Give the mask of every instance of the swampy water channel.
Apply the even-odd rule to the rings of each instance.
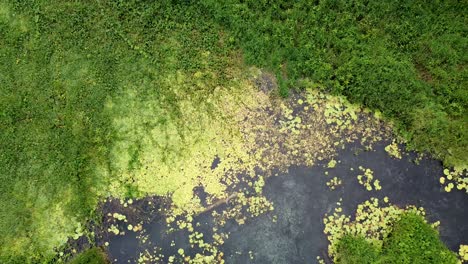
[[[441,238],[451,250],[457,250],[459,245],[468,243],[468,196],[460,191],[445,192],[437,180],[443,172],[442,164],[436,160],[425,157],[419,159],[416,153],[406,151],[401,159],[392,158],[384,149],[390,141],[378,141],[371,150],[367,150],[359,143],[348,144],[336,154],[337,165],[330,169],[325,160],[313,166],[292,166],[287,171],[266,179],[263,193],[274,205],[274,210],[246,220],[243,224],[229,219],[219,231],[230,235],[218,249],[224,253],[225,263],[313,263],[318,255],[326,260],[328,240],[323,233],[324,228],[323,215],[331,213],[339,200],[344,214],[353,215],[357,205],[373,197],[381,199],[388,197],[389,201],[398,206],[414,205],[425,208],[429,222],[441,221],[439,229]],[[136,201],[125,210],[137,205],[139,214],[145,216],[143,226],[146,235],[142,237],[136,232],[129,231],[119,235],[108,234],[98,239],[97,244],[103,245],[107,241],[107,250],[112,263],[136,263],[144,252],[159,252],[162,264],[169,262],[168,256],[175,255],[180,251],[192,256],[200,252],[200,248],[190,246],[189,233],[186,229],[168,232],[166,221],[161,211],[156,210],[165,203],[155,198],[150,198],[140,201]],[[202,234],[209,244],[212,236],[214,224],[213,211],[221,212],[230,206],[229,202],[193,217],[194,231]],[[382,188],[380,191],[368,191],[357,181],[358,166],[372,169]],[[326,182],[337,175],[343,182],[333,190],[327,187]],[[116,211],[111,201],[103,206],[104,210]],[[199,195],[203,201],[203,190],[198,190]]]

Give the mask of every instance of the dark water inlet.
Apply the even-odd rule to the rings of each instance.
[[[387,195],[390,202],[399,206],[414,205],[426,208],[428,220],[442,222],[439,228],[441,238],[451,250],[457,251],[460,244],[468,244],[468,195],[460,191],[445,192],[437,180],[443,175],[443,167],[439,161],[424,157],[417,165],[414,161],[416,157],[415,153],[404,154],[401,160],[391,158],[383,149],[390,142],[380,142],[370,151],[366,151],[358,144],[349,145],[345,150],[340,151],[335,159],[339,161],[334,169],[328,169],[325,163],[310,167],[291,167],[288,172],[268,179],[263,191],[269,200],[274,202],[275,211],[249,220],[242,226],[233,221],[228,222],[221,231],[231,234],[220,249],[224,254],[226,263],[314,263],[317,256],[325,256],[328,242],[323,232],[324,226],[322,220],[326,213],[331,213],[338,201],[342,198],[343,214],[354,215],[357,205],[373,197],[381,199]],[[165,256],[176,255],[179,248],[183,248],[186,254],[191,255],[199,251],[191,248],[188,239],[189,232],[177,231],[166,235],[167,228],[164,219],[156,218],[153,222],[146,225],[151,245],[161,248]],[[135,263],[139,255],[148,245],[141,245],[134,232],[130,232],[123,236],[111,236],[108,251],[114,263]],[[359,173],[358,166],[373,169],[375,178],[381,181],[382,190],[369,192],[359,184],[356,177]],[[205,234],[204,238],[210,238],[212,234],[213,220],[210,213],[205,213],[194,218],[194,222],[202,224],[194,230]],[[341,178],[343,184],[332,191],[326,186],[326,182],[334,176]],[[272,220],[276,215],[276,223]],[[324,175],[327,170],[329,175]]]

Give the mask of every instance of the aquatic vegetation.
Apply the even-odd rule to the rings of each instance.
[[[72,238],[76,240],[77,239],[83,235],[84,235],[85,230],[84,229],[82,225],[80,224],[82,223],[78,223],[77,228],[76,226],[75,232],[72,237]]]
[[[99,248],[95,247],[95,248],[88,249],[78,255],[72,259],[69,263],[72,264],[106,264],[110,263],[106,255],[101,248]]]
[[[327,124],[336,124],[339,128],[343,129],[348,128],[352,128],[351,122],[357,120],[357,113],[359,113],[361,109],[359,106],[353,105],[348,102],[344,97],[336,97],[332,98],[326,103],[324,112],[326,119]]]
[[[304,78],[309,78],[321,89],[345,96],[353,103],[360,103],[377,110],[374,117],[393,120],[396,130],[408,143],[409,147],[428,152],[443,160],[446,166],[467,165],[468,130],[462,128],[466,126],[467,97],[466,38],[464,34],[467,8],[463,3],[455,1],[439,2],[429,6],[419,0],[407,2],[378,2],[356,1],[336,2],[332,1],[316,2],[273,1],[263,2],[231,0],[224,4],[211,0],[200,1],[204,9],[231,34],[232,43],[243,50],[247,64],[263,67],[275,73],[279,81],[279,94],[285,96],[299,86]],[[336,111],[332,105],[329,111]]]
[[[390,235],[383,239],[382,247],[374,245],[361,236],[346,235],[339,240],[337,248],[337,256],[334,263],[377,263],[381,262],[388,263],[441,263],[452,264],[459,263],[455,254],[446,248],[444,244],[440,241],[437,231],[425,221],[424,217],[411,213],[406,212],[397,220],[393,224],[391,230]]]
[[[359,183],[365,187],[367,191],[371,191],[374,190],[378,191],[382,189],[380,185],[380,181],[378,179],[374,179],[373,171],[370,169],[359,166],[359,170],[364,174],[359,174],[357,177]]]
[[[439,178],[439,180],[440,184],[444,185],[445,183],[444,189],[446,192],[450,192],[455,186],[457,190],[466,190],[464,191],[468,193],[468,177],[467,173],[468,171],[466,168],[462,167],[456,167],[451,170],[447,168],[444,169],[443,172],[444,175]]]
[[[341,214],[338,206],[332,215],[326,215],[324,219],[325,227],[324,231],[330,243],[329,248],[329,254],[333,259],[335,263],[374,263],[383,260],[393,263],[410,263],[414,262],[423,263],[434,260],[434,263],[457,263],[457,259],[454,253],[449,251],[440,240],[435,229],[441,222],[428,224],[424,217],[425,213],[424,209],[411,206],[400,208],[394,205],[388,204],[388,197],[385,202],[389,205],[382,206],[376,197],[358,205],[353,221],[350,216]]]
[[[211,100],[214,103],[196,104],[188,100],[181,100],[180,105],[184,117],[175,120],[162,116],[166,120],[160,124],[158,120],[161,116],[157,100],[144,102],[133,96],[129,98],[121,97],[119,102],[108,103],[110,110],[117,111],[121,103],[127,105],[130,101],[134,108],[126,106],[119,116],[115,121],[117,126],[120,140],[116,142],[112,154],[114,156],[113,163],[116,172],[114,178],[118,180],[112,182],[110,190],[113,195],[120,196],[125,193],[128,183],[142,195],[152,194],[163,195],[170,193],[175,207],[188,211],[201,210],[193,196],[192,190],[201,183],[209,194],[220,197],[225,195],[225,185],[220,184],[221,179],[227,178],[225,171],[235,169],[241,160],[243,165],[240,169],[248,170],[252,165],[251,160],[240,136],[234,125],[227,114],[236,111],[226,106],[221,106],[223,100],[230,100],[234,103],[239,100],[234,92],[228,88],[214,93]],[[138,151],[137,166],[132,165],[131,149],[140,146]],[[210,164],[216,155],[221,161],[216,169],[212,169],[206,164]],[[179,83],[187,83],[187,77],[179,73]],[[178,120],[187,120],[183,126],[177,124]],[[151,122],[153,127],[149,130],[143,129]],[[206,108],[213,109],[211,114]],[[172,87],[178,87],[176,82]]]
[[[257,181],[255,181],[254,185],[254,189],[257,194],[260,194],[261,193],[263,188],[265,184],[264,178],[261,176],[260,175]]]
[[[141,223],[138,224],[134,226],[133,226],[132,230],[134,231],[132,232],[137,232],[142,231],[142,227],[143,228]]]
[[[186,263],[214,263],[212,262],[220,263],[224,263],[223,256],[224,254],[217,249],[218,244],[220,240],[215,240],[212,244],[204,242],[203,238],[203,234],[198,232],[193,232],[189,237],[189,241],[192,247],[196,246],[201,249],[203,249],[203,254],[197,253],[193,259],[191,256],[185,256],[183,260]]]
[[[336,166],[337,162],[336,160],[332,159],[332,161],[331,159],[327,165],[328,168],[334,168]]]
[[[325,215],[323,221],[325,225],[324,234],[326,234],[329,241],[328,253],[336,262],[338,253],[337,249],[338,243],[343,236],[348,235],[358,237],[362,237],[377,248],[381,248],[383,239],[387,237],[391,231],[393,223],[399,219],[404,212],[413,212],[419,215],[425,215],[424,209],[411,206],[404,208],[398,208],[397,206],[389,204],[385,206],[380,206],[378,198],[372,198],[357,206],[354,220],[351,220],[351,216],[341,214],[341,209],[338,205],[332,215]]]
[[[158,254],[158,250],[157,249],[153,252],[149,252],[149,250],[145,250],[144,252],[140,252],[140,255],[138,259],[137,258],[137,262],[142,264],[145,263],[157,263],[161,261],[164,257],[164,255],[160,254]]]
[[[118,220],[126,222],[126,216],[122,214],[117,213],[113,213],[112,216],[114,218]]]
[[[462,261],[468,261],[468,245],[460,245],[459,251],[458,253]]]
[[[331,180],[327,181],[326,185],[331,189],[329,190],[333,190],[335,189],[340,185],[342,184],[342,180],[337,177],[333,177]]]
[[[317,258],[317,263],[320,264],[325,264],[325,260],[323,259],[319,256],[317,256],[316,260]]]
[[[181,165],[175,167],[156,162],[155,151],[147,150],[152,156],[153,164],[143,162],[142,172],[132,168],[131,178],[135,182],[144,181],[144,188],[137,188],[142,194],[153,193],[150,188],[154,188],[156,194],[167,194],[172,189],[178,190],[172,194],[173,209],[167,215],[166,222],[172,228],[186,229],[193,233],[195,229],[190,221],[184,221],[179,219],[205,211],[192,190],[197,186],[203,186],[208,195],[207,199],[208,207],[229,196],[226,190],[234,188],[237,184],[246,183],[250,189],[236,193],[235,197],[229,200],[229,208],[220,214],[214,211],[212,213],[218,225],[222,226],[228,219],[233,219],[240,225],[244,224],[248,219],[273,210],[274,206],[261,194],[266,179],[274,168],[284,171],[291,165],[313,165],[316,160],[327,159],[333,155],[338,137],[346,136],[342,143],[364,138],[367,144],[379,139],[387,130],[372,118],[363,116],[360,122],[351,118],[352,129],[338,125],[339,122],[327,124],[323,112],[328,101],[334,98],[310,88],[305,96],[289,100],[273,98],[261,91],[256,90],[247,80],[243,86],[219,95],[218,112],[206,122],[206,126],[200,130],[196,146],[184,143],[174,149],[183,149],[187,153],[197,153],[197,159],[193,158],[194,155],[187,155],[188,159],[180,155],[174,156]],[[333,102],[334,106],[346,109],[346,102],[342,99]],[[205,165],[211,163],[213,157],[218,157],[219,162],[214,168]],[[263,74],[255,69],[251,69],[254,80]],[[255,176],[254,168],[260,169],[265,176]],[[163,172],[149,171],[150,168],[164,169],[166,165],[168,169]],[[303,100],[299,108],[294,106],[296,100]],[[174,172],[174,176],[159,178],[153,175],[170,175]],[[188,172],[176,171],[180,168],[192,168]],[[129,112],[139,117],[143,115],[134,110]],[[213,96],[211,103],[217,104],[217,96]],[[238,94],[234,91],[244,89],[248,91]],[[202,115],[192,120],[204,120]],[[144,140],[145,133],[136,137]],[[184,199],[180,200],[179,192],[184,195]],[[172,144],[178,143],[176,139],[171,139]],[[171,185],[164,186],[160,183],[166,182]],[[241,105],[235,104],[238,100],[242,101]],[[151,146],[150,140],[144,145]],[[207,141],[199,140],[207,136]],[[199,130],[191,129],[192,133]],[[236,131],[232,134],[229,129]],[[180,179],[187,179],[183,183]]]
[[[167,224],[194,232],[189,216],[206,211],[193,189],[202,186],[207,195],[208,206],[231,196],[236,187],[251,183],[232,201],[232,212],[226,213],[220,223],[231,217],[241,224],[251,217],[271,211],[274,207],[262,194],[263,183],[275,168],[283,172],[291,165],[314,165],[319,160],[328,161],[332,169],[335,151],[346,143],[359,140],[369,148],[391,130],[377,118],[390,116],[397,120],[397,127],[418,148],[431,151],[453,166],[464,162],[465,130],[460,130],[465,106],[464,95],[457,87],[463,87],[463,60],[434,43],[419,39],[424,45],[412,47],[404,40],[405,53],[412,50],[433,75],[437,85],[422,83],[416,77],[412,61],[393,60],[394,45],[379,42],[388,39],[405,39],[387,26],[377,23],[378,32],[398,35],[390,38],[364,33],[379,48],[373,58],[358,55],[369,54],[367,48],[349,53],[349,44],[334,31],[326,33],[331,38],[313,37],[302,30],[294,30],[298,17],[302,17],[314,35],[323,36],[322,26],[330,23],[314,16],[294,15],[283,29],[283,19],[263,20],[270,15],[255,16],[255,22],[245,17],[251,10],[249,6],[239,16],[234,4],[221,9],[215,1],[180,3],[170,1],[62,2],[25,2],[12,0],[0,3],[0,69],[1,131],[0,244],[0,262],[47,262],[56,257],[57,250],[71,238],[87,235],[82,223],[98,216],[95,211],[99,203],[108,197],[119,198],[124,209],[130,207],[136,199],[151,195],[167,196],[171,203]],[[131,220],[131,214],[112,212],[106,230],[116,235],[128,231],[141,232],[141,222]],[[446,190],[467,189],[464,177],[446,176]],[[256,30],[258,20],[281,33],[262,38],[264,30]],[[289,83],[300,86],[302,91],[284,100],[277,93],[286,94]],[[246,69],[244,61],[250,63],[255,56],[259,67],[266,67],[271,73],[254,68]],[[223,255],[212,253],[208,256],[197,255],[193,261],[210,261]],[[291,32],[297,32],[300,49],[291,47]],[[439,55],[427,55],[437,62],[427,63],[426,43]],[[292,6],[271,13],[296,12],[302,7]],[[251,40],[263,45],[247,45],[245,33],[253,34]],[[373,180],[365,188],[380,189],[379,180]],[[373,113],[347,99],[382,111]],[[453,43],[449,50],[458,54],[460,44]],[[366,13],[372,21],[380,7]],[[451,57],[449,68],[442,66],[445,57]],[[320,42],[316,48],[309,47],[310,39]],[[344,49],[335,53],[325,54],[321,50]],[[154,261],[146,254],[142,254],[143,261]],[[370,32],[364,24],[359,32]],[[281,65],[284,75],[278,73],[277,65]],[[270,77],[276,73],[279,83]],[[354,54],[349,60],[345,54]]]
[[[113,234],[117,235],[121,234],[120,231],[116,225],[111,225],[109,229],[108,230],[108,231],[113,233]]]
[[[400,159],[402,158],[401,151],[398,145],[394,139],[391,144],[385,147],[385,151],[391,156],[395,158]]]
[[[113,177],[121,180],[112,182],[108,191],[114,196],[123,198],[129,185],[136,190],[133,195],[144,196],[149,194],[170,195],[172,204],[171,210],[167,212],[166,222],[170,230],[187,229],[192,235],[192,243],[206,251],[191,259],[185,256],[184,261],[203,261],[204,257],[222,259],[222,253],[217,248],[228,235],[214,233],[214,244],[209,244],[202,241],[195,235],[197,231],[192,221],[193,215],[204,211],[212,205],[225,199],[230,206],[220,214],[212,212],[218,226],[222,226],[230,219],[234,219],[240,226],[250,219],[274,210],[274,205],[262,195],[262,189],[265,184],[265,179],[270,176],[273,169],[285,170],[292,165],[312,165],[318,160],[328,159],[333,156],[337,144],[361,140],[366,144],[371,145],[373,141],[380,139],[388,130],[374,119],[363,114],[360,119],[353,119],[351,115],[329,116],[327,120],[337,120],[327,125],[324,113],[328,101],[332,100],[334,108],[347,109],[348,105],[344,99],[334,100],[333,96],[327,95],[310,88],[302,99],[299,109],[294,106],[296,99],[287,100],[273,98],[252,86],[251,81],[264,74],[255,69],[250,69],[250,78],[236,84],[236,88],[216,89],[209,102],[204,103],[209,111],[196,107],[186,99],[181,99],[185,115],[191,114],[184,119],[195,121],[180,127],[172,124],[168,117],[165,122],[154,127],[158,131],[148,133],[143,127],[154,119],[157,101],[143,101],[131,93],[106,103],[109,111],[117,111],[119,115],[115,122],[118,127],[119,139],[111,153],[114,157],[112,165],[116,171]],[[207,200],[208,206],[204,208],[192,189],[201,185],[208,194]],[[140,256],[141,261],[148,259],[161,259],[165,256],[162,251],[147,252]],[[245,182],[250,187],[239,192],[231,199],[228,190]],[[132,161],[128,155],[135,144],[139,141],[138,159]],[[170,135],[170,147],[161,148],[159,144],[167,141],[158,139],[161,135]],[[112,213],[113,218],[120,221],[127,222],[124,214]],[[111,225],[108,230],[116,235],[123,233],[115,226]],[[122,228],[135,231],[138,226],[131,222]],[[125,208],[134,201],[121,199],[120,204]],[[339,118],[349,118],[349,126],[343,126]],[[337,161],[330,159],[328,167],[336,167]],[[259,176],[254,172],[254,168],[260,169],[265,176]],[[212,163],[215,156],[218,160],[215,167],[206,165]],[[337,177],[331,189],[342,183]],[[141,242],[145,243],[147,236],[141,235]],[[186,76],[179,74],[178,78],[185,80]],[[181,256],[173,256],[174,262]],[[178,81],[183,84],[189,81]],[[124,164],[135,164],[128,167]],[[189,141],[195,137],[197,141]],[[125,103],[125,108],[119,106]]]

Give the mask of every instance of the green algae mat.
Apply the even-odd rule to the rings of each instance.
[[[125,222],[130,215],[103,210],[104,201],[120,201],[122,206],[150,197],[159,197],[166,224],[192,233],[194,242],[201,239],[190,219],[231,203],[236,205],[218,220],[235,219],[239,224],[275,210],[275,203],[262,192],[270,176],[285,172],[292,166],[313,166],[322,162],[330,169],[341,164],[336,155],[345,145],[358,142],[368,151],[381,139],[395,139],[385,145],[386,153],[395,159],[402,158],[397,142],[406,142],[408,147],[424,151],[442,160],[447,167],[435,179],[444,192],[467,192],[466,163],[466,53],[466,5],[448,2],[436,6],[389,3],[384,5],[359,3],[349,4],[327,1],[315,4],[228,2],[224,6],[214,1],[72,1],[6,1],[0,3],[0,263],[66,262],[79,248],[73,246],[84,238],[88,241],[98,240],[94,228],[105,226],[105,233],[121,235],[121,225],[108,226],[103,216]],[[374,168],[355,166],[359,187],[369,191],[386,189]],[[203,258],[223,259],[214,243],[207,243]],[[345,180],[335,175],[327,180],[326,190],[339,189]],[[127,231],[138,232],[145,228],[137,221],[125,227]],[[420,16],[439,23],[434,26],[416,19]]]

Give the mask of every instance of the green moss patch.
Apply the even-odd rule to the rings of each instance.
[[[355,222],[345,218],[333,216],[331,222],[326,220],[326,231],[329,235],[330,243],[329,252],[336,263],[343,263],[347,264],[356,263],[447,263],[458,263],[457,255],[449,250],[441,241],[435,227],[437,223],[432,225],[426,222],[423,211],[412,208],[402,209],[392,206],[378,208],[375,202],[372,204],[368,203],[364,212],[361,205],[358,209]]]
[[[92,248],[87,250],[86,250],[79,254],[70,261],[69,264],[106,264],[110,263],[102,249],[98,248]]]

